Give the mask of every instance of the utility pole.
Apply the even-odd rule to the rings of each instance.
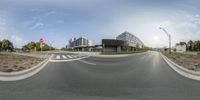
[[[169,54],[171,54],[171,36],[164,28],[160,27],[158,28],[162,30],[163,30],[168,37],[169,39]]]

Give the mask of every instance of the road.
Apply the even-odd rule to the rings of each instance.
[[[0,82],[0,100],[200,100],[200,82],[186,78],[178,74],[167,65],[167,64],[157,52],[146,52],[148,53],[139,54],[131,56],[119,58],[102,58],[90,57],[79,60],[72,61],[66,62],[49,62],[45,68],[40,72],[30,78],[24,80],[12,82]]]

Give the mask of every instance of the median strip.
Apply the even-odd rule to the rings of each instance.
[[[15,81],[25,79],[30,77],[36,74],[43,69],[46,65],[47,63],[48,65],[48,60],[53,56],[50,56],[50,57],[46,59],[40,63],[33,67],[29,69],[24,70],[16,72],[4,73],[6,72],[0,72],[0,81]]]

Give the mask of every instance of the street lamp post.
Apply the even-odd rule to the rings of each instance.
[[[162,30],[165,32],[169,39],[169,54],[171,54],[171,36],[164,28],[160,27],[158,28]]]

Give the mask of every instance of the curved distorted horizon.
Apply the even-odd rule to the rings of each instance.
[[[200,28],[200,14],[199,10],[200,8],[198,5],[200,3],[198,0],[194,0],[191,2],[188,0],[132,0],[120,0],[116,1],[112,0],[54,0],[50,1],[46,0],[0,0],[0,39],[9,39],[13,42],[16,47],[20,48],[27,43],[31,41],[38,41],[42,37],[48,42],[52,41],[56,42],[53,45],[57,48],[65,47],[67,45],[70,38],[83,36],[91,40],[93,45],[101,44],[101,39],[108,38],[113,39],[122,32],[127,31],[133,34],[142,40],[146,46],[153,47],[168,47],[168,40],[166,34],[162,31],[157,28],[164,27],[172,36],[172,46],[179,42],[186,42],[190,40],[198,40],[200,37],[200,33],[198,29]]]

